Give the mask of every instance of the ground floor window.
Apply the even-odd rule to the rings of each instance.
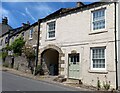
[[[105,61],[106,63],[105,56],[105,47],[100,47],[102,48],[91,48],[91,69],[94,70],[105,70],[106,66],[106,65]]]

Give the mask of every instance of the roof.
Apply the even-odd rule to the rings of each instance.
[[[10,30],[13,28],[7,24],[8,25],[0,23],[0,36],[2,36],[6,35],[9,31]]]
[[[22,31],[26,31],[27,30],[33,26],[36,26],[37,24],[37,22],[36,22],[31,25],[27,25],[23,27],[23,26],[10,30],[10,34],[9,38],[11,38],[11,37],[16,35],[22,32]]]
[[[95,7],[107,4],[112,3],[114,2],[95,2],[90,4],[79,6],[81,7],[67,8],[62,8],[49,15],[42,19],[40,19],[38,20],[44,21],[57,17],[63,16],[68,14],[77,12],[78,10],[81,11],[89,9]]]

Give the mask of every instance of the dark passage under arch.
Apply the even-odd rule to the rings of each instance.
[[[45,74],[48,74],[54,76],[54,75],[58,75],[59,73],[59,52],[57,50],[50,48],[45,50],[44,50],[41,55],[42,62],[42,66]]]

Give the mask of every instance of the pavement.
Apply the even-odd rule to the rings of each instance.
[[[18,91],[20,90],[25,91],[30,90],[32,89],[32,91],[36,91],[34,90],[41,91],[94,91],[95,93],[96,89],[84,86],[80,86],[77,84],[70,84],[66,82],[62,83],[56,82],[52,80],[56,77],[52,76],[35,76],[31,74],[19,71],[14,69],[8,68],[3,67],[2,70],[2,76],[3,86],[6,86],[8,87],[6,88],[7,87],[3,87],[3,90],[8,90],[8,92],[11,88],[12,89],[15,91],[18,90]],[[21,87],[20,85],[23,84],[23,85],[24,86],[24,84],[25,84],[28,83],[27,85],[33,86],[35,88],[31,89],[33,88],[28,87],[26,88],[25,89],[26,85],[25,87]],[[19,89],[14,89],[15,88],[11,86],[13,84],[13,86],[20,86],[17,88]],[[25,81],[29,81],[31,83],[29,83]],[[13,81],[14,82],[16,83],[14,85]],[[6,82],[7,80],[7,82],[8,83],[3,83]],[[9,86],[6,85],[11,85]],[[7,79],[8,80],[9,80],[8,82]],[[39,87],[37,86],[39,85]],[[38,83],[39,81],[39,84]],[[51,86],[53,87],[50,87]],[[55,88],[56,87],[58,88]]]
[[[10,72],[2,72],[3,75],[1,76],[3,77],[2,82],[3,82],[2,85],[2,90],[5,91],[81,91],[78,89],[69,87],[62,85],[54,84],[45,82],[32,79],[24,77],[23,77],[9,73]]]
[[[55,76],[47,76],[49,75],[41,76],[35,76],[31,74],[19,71],[14,69],[8,68],[3,67],[2,70],[4,72],[10,73],[18,76],[25,77],[29,79],[31,79],[44,82],[49,84],[62,85],[67,86],[65,87],[75,88],[76,90],[87,91],[93,91],[93,89],[90,89],[76,86],[73,84],[74,85],[70,84],[69,85],[66,81],[66,83],[62,83],[53,81],[53,78],[54,80]]]

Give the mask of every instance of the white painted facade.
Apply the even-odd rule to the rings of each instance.
[[[75,13],[68,14],[64,16],[49,20],[41,23],[41,29],[40,42],[40,46],[39,48],[41,49],[51,44],[58,46],[63,52],[65,55],[65,57],[62,57],[62,61],[63,60],[66,62],[60,66],[63,67],[64,67],[64,71],[61,71],[60,75],[65,75],[65,77],[69,78],[69,69],[68,54],[71,54],[71,51],[75,50],[76,52],[80,54],[79,57],[80,57],[79,66],[80,73],[78,78],[76,79],[80,79],[84,84],[88,85],[97,86],[97,78],[99,78],[101,82],[102,85],[103,83],[103,81],[108,80],[106,81],[110,81],[111,88],[115,88],[115,75],[116,77],[115,70],[115,56],[114,33],[114,12],[115,14],[114,7],[114,3],[110,3],[110,4],[103,5],[96,7],[79,11]],[[97,47],[106,47],[105,50],[105,62],[106,68],[103,70],[92,70],[91,67],[91,48],[95,48]],[[106,8],[105,11],[105,16],[106,24],[105,29],[94,31],[92,29],[92,11],[97,10],[102,8]],[[51,22],[54,21],[56,22],[55,33],[55,38],[51,39],[47,39],[47,23]]]

